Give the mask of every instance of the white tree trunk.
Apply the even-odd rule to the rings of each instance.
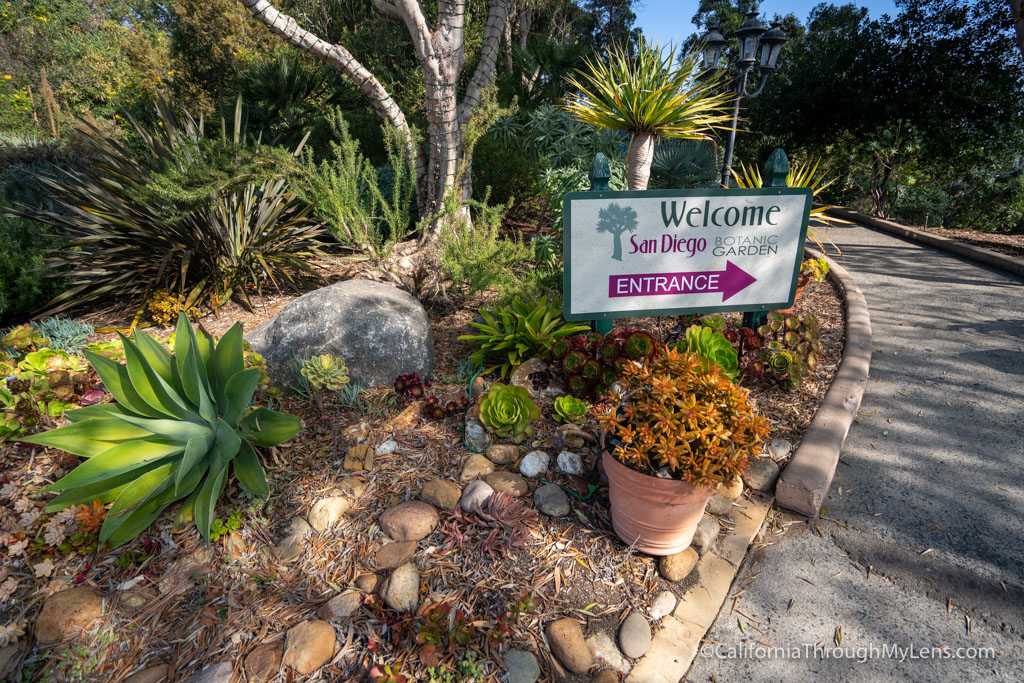
[[[1024,0],[1009,0],[1011,9],[1011,13],[1014,21],[1018,46],[1024,56]]]
[[[631,137],[627,153],[627,166],[626,171],[628,186],[628,190],[646,190],[648,186],[655,143],[655,136],[650,133],[634,133]]]

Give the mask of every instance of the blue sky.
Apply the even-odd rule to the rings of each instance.
[[[647,39],[665,45],[673,41],[680,42],[696,30],[690,21],[698,5],[698,0],[641,0],[640,9],[634,9],[638,17],[638,23]],[[769,17],[777,14],[785,15],[791,12],[805,22],[812,8],[819,4],[822,0],[762,0],[760,8],[761,15]],[[885,13],[896,14],[894,0],[853,0],[858,5],[868,7],[871,17],[876,18]],[[844,4],[843,0],[831,0],[835,4]]]

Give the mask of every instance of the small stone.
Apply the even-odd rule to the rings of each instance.
[[[727,499],[735,501],[742,495],[743,489],[743,481],[741,477],[737,476],[726,484],[722,485],[717,492],[717,494]]]
[[[459,476],[459,480],[463,483],[467,483],[473,480],[495,471],[495,467],[492,462],[482,455],[474,453],[470,455],[465,462]]]
[[[358,443],[364,443],[368,438],[370,431],[370,427],[368,423],[364,421],[346,428],[342,433],[342,438],[346,441]]]
[[[483,480],[475,480],[466,485],[461,495],[460,505],[465,512],[472,512],[474,507],[482,508],[495,490]]]
[[[14,668],[21,656],[22,643],[13,643],[0,648],[0,680],[6,681],[8,675]],[[144,681],[141,683],[155,683],[155,681]]]
[[[423,539],[431,533],[438,524],[439,517],[436,509],[427,503],[416,501],[410,501],[398,505],[385,511],[380,517],[380,527],[391,539],[397,542],[416,541]]]
[[[281,668],[284,650],[284,641],[280,639],[274,642],[261,644],[254,648],[245,658],[243,667],[249,683],[262,683],[273,680]]]
[[[613,671],[609,670],[603,670],[591,679],[591,683],[619,683],[619,676]]]
[[[571,510],[568,498],[564,491],[556,484],[545,484],[534,491],[534,503],[539,510],[546,515],[553,517],[561,517],[569,514]]]
[[[289,533],[274,549],[275,555],[280,562],[291,562],[300,557],[304,551],[308,534],[312,529],[304,519],[297,517],[292,519],[289,525]]]
[[[235,531],[225,537],[224,548],[226,554],[232,561],[236,561],[242,558],[248,551],[248,547],[245,541],[239,532]]]
[[[415,611],[419,602],[419,587],[420,581],[419,572],[413,564],[406,564],[394,570],[384,586],[381,593],[384,602],[397,611]]]
[[[291,668],[299,674],[307,675],[315,671],[328,662],[333,655],[337,646],[335,628],[323,620],[313,619],[301,622],[288,630],[285,642],[282,665]]]
[[[584,468],[582,459],[578,454],[567,451],[562,451],[557,458],[557,466],[558,470],[566,474],[579,476],[583,474]]]
[[[660,619],[672,613],[675,608],[677,601],[676,596],[671,592],[666,590],[658,593],[652,601],[649,613],[650,618],[654,620]]]
[[[124,679],[122,683],[161,683],[167,679],[168,665],[162,664],[144,669],[137,672]],[[3,675],[2,667],[0,667],[0,675]]]
[[[381,575],[366,573],[358,576],[354,582],[358,589],[368,594],[378,594],[385,580]]]
[[[576,424],[562,424],[556,429],[556,433],[562,440],[565,446],[571,449],[579,449],[584,447],[588,441],[592,442],[596,442],[595,437],[588,432],[581,429]]]
[[[721,516],[727,516],[731,514],[733,506],[733,504],[731,500],[722,496],[719,494],[714,494],[709,500],[706,509],[706,511],[714,515]]]
[[[417,543],[412,541],[397,543],[388,543],[381,547],[377,552],[375,558],[377,568],[382,569],[393,569],[411,561],[417,549]]]
[[[375,452],[376,456],[380,456],[393,453],[397,448],[398,445],[394,438],[389,438],[378,446]]]
[[[595,661],[596,666],[606,666],[624,674],[629,672],[631,667],[629,662],[624,658],[610,636],[605,633],[597,633],[587,638],[586,643]]]
[[[540,678],[541,672],[535,656],[530,652],[518,650],[511,650],[504,654],[504,659],[506,667],[506,677],[507,683],[534,683]]]
[[[197,575],[204,575],[212,571],[212,565],[214,558],[212,547],[202,547],[191,553],[177,558],[168,569],[164,571],[157,583],[160,593],[165,595],[190,590],[195,586]]]
[[[348,619],[355,615],[362,603],[362,594],[356,591],[345,591],[333,597],[319,608],[317,614],[319,618],[325,621],[335,619]]]
[[[415,401],[401,411],[399,415],[392,419],[388,425],[389,430],[395,432],[401,432],[411,429],[416,426],[420,418],[425,401]]]
[[[233,667],[231,662],[227,661],[220,661],[206,667],[188,678],[184,683],[230,683],[233,673]]]
[[[156,598],[156,594],[145,588],[137,587],[123,592],[119,595],[117,605],[121,609],[133,613],[152,603]]]
[[[713,546],[719,535],[721,527],[719,523],[715,518],[705,514],[699,523],[694,535],[691,545],[700,555],[704,555]]]
[[[561,664],[574,673],[586,673],[592,665],[593,657],[585,641],[579,622],[570,618],[564,618],[546,625],[545,632],[552,652]]]
[[[780,468],[774,461],[769,458],[757,458],[752,461],[744,475],[744,479],[747,485],[752,489],[760,491],[771,491],[774,487],[775,483],[779,476],[780,472]]]
[[[343,469],[350,471],[368,471],[372,469],[374,461],[374,453],[368,445],[360,443],[349,448],[343,462]]]
[[[424,485],[419,494],[420,498],[429,503],[439,508],[450,511],[454,510],[458,504],[461,497],[461,492],[458,486],[452,482],[440,479],[433,479]]]
[[[643,656],[649,648],[652,640],[652,632],[646,617],[635,611],[631,611],[619,628],[619,644],[622,651],[626,656],[635,659]]]
[[[474,401],[479,398],[486,392],[487,388],[485,380],[481,377],[478,376],[473,379],[471,386],[471,400]]]
[[[783,458],[788,455],[792,448],[792,443],[786,439],[776,438],[769,443],[768,450],[774,459],[778,460]]]
[[[313,530],[319,533],[327,530],[335,524],[351,506],[351,501],[345,496],[333,496],[316,501],[311,508],[308,517],[309,523]]]
[[[682,551],[671,555],[663,556],[659,563],[659,571],[664,578],[669,581],[676,582],[685,579],[697,564],[699,557],[698,553],[691,546]]]
[[[550,461],[550,456],[545,452],[538,449],[527,454],[520,463],[519,470],[524,476],[531,477],[537,477],[547,471]]]
[[[507,444],[493,444],[486,449],[486,456],[491,462],[501,465],[506,465],[514,463],[519,458],[520,450],[518,446]]]
[[[486,475],[483,479],[495,492],[502,492],[510,496],[515,497],[526,495],[529,491],[529,486],[526,480],[521,476],[512,472],[499,471]]]
[[[366,480],[360,476],[353,475],[343,478],[339,485],[338,490],[338,494],[348,497],[351,501],[355,501],[362,495],[366,488],[367,484]]]
[[[77,636],[90,629],[103,617],[103,597],[88,588],[71,588],[54,594],[47,598],[38,616],[36,624],[36,638],[40,644],[47,645],[62,641],[71,636]]]
[[[490,438],[483,424],[477,420],[473,419],[467,419],[465,427],[465,437],[466,445],[470,448],[477,451],[485,451],[490,443]]]

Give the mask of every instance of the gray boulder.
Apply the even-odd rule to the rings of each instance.
[[[286,388],[295,381],[291,362],[293,358],[327,353],[342,359],[348,367],[351,378],[366,387],[389,385],[400,375],[415,372],[425,379],[432,374],[434,353],[432,333],[424,307],[410,294],[390,285],[366,280],[348,280],[310,292],[289,303],[280,313],[247,336],[252,349],[266,358],[269,373],[274,384]]]

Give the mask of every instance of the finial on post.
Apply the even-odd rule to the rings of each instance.
[[[776,148],[771,154],[765,164],[763,171],[765,183],[765,187],[788,187],[787,178],[790,170],[788,158],[786,154],[782,148]]]
[[[589,191],[610,191],[609,183],[611,176],[610,166],[607,158],[604,154],[599,152],[595,156],[591,166],[590,175],[591,186]]]

